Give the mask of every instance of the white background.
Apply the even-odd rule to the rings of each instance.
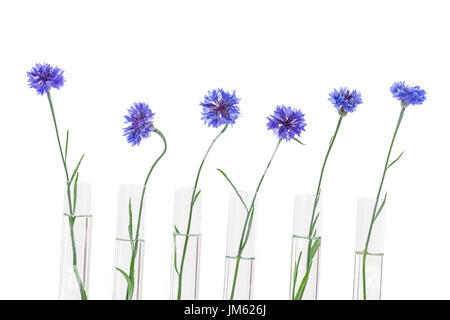
[[[423,106],[408,107],[393,155],[405,150],[404,158],[389,172],[385,186],[388,191],[383,299],[449,298],[450,275],[448,182],[450,178],[447,128],[449,116],[448,83],[450,48],[448,42],[449,21],[447,1],[87,1],[3,1],[0,5],[0,97],[1,113],[0,140],[0,299],[54,299],[58,294],[63,175],[47,101],[27,87],[26,73],[34,63],[44,61],[64,68],[67,82],[62,90],[52,92],[61,131],[71,130],[70,160],[72,169],[83,151],[86,155],[79,179],[93,183],[93,227],[90,298],[109,299],[112,295],[113,269],[118,187],[120,183],[142,183],[148,168],[163,146],[155,135],[134,149],[122,137],[123,116],[133,101],[147,101],[156,115],[155,125],[166,134],[170,149],[151,177],[147,208],[144,298],[163,299],[169,298],[174,188],[192,186],[197,168],[206,148],[218,131],[202,124],[199,104],[207,90],[219,87],[235,91],[241,99],[242,118],[218,142],[209,157],[201,179],[203,194],[203,241],[201,265],[200,299],[222,299],[229,186],[215,169],[224,169],[241,190],[254,190],[277,139],[265,129],[266,118],[278,103],[303,109],[308,124],[303,147],[295,143],[283,143],[265,181],[259,199],[257,231],[257,256],[254,298],[285,299],[288,295],[294,193],[314,193],[324,153],[339,116],[326,98],[334,87],[347,86],[361,90],[364,102],[357,111],[345,118],[327,167],[323,185],[324,217],[319,298],[324,299],[351,299],[357,197],[375,195],[389,143],[401,106],[390,96],[389,87],[394,81],[403,80],[426,89],[429,97]]]

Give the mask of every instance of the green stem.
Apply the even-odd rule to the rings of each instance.
[[[321,190],[321,185],[325,169],[330,153],[335,141],[343,119],[343,116],[340,116],[334,133],[330,141],[328,149],[325,157],[323,163],[321,170],[318,184],[315,196],[315,199],[311,216],[308,238],[308,244],[306,258],[306,271],[302,281],[302,285],[295,296],[295,300],[301,300],[307,283],[312,265],[312,261],[315,257],[311,255],[312,241],[311,236],[312,238],[315,228],[314,222],[317,216],[316,211],[320,196]]]
[[[382,189],[387,171],[389,167],[389,163],[391,154],[396,137],[402,120],[407,106],[402,106],[402,107],[396,126],[391,142],[387,156],[380,184],[378,190],[376,198],[372,216],[367,238],[365,245],[365,248],[363,252],[362,272],[363,284],[363,299],[367,301],[366,282],[366,258],[373,226],[377,217],[376,215]]]
[[[154,169],[157,164],[165,154],[167,150],[167,142],[165,137],[162,132],[157,129],[155,129],[152,131],[160,136],[164,144],[164,149],[160,155],[155,161],[151,167],[146,177],[143,188],[141,196],[137,223],[136,227],[136,231],[134,239],[129,239],[134,242],[130,263],[130,269],[129,274],[130,284],[127,289],[126,300],[132,300],[133,295],[134,291],[134,283],[135,263],[138,250],[139,236],[144,199],[147,186],[150,176]]]
[[[50,92],[48,92],[47,97],[49,102],[52,118],[54,125],[57,141],[63,165],[66,178],[67,193],[69,208],[69,224],[71,240],[72,252],[72,263],[74,272],[79,288],[80,292],[80,296],[82,300],[87,300],[87,294],[83,284],[80,277],[77,264],[77,256],[75,240],[74,229],[75,214],[74,210],[72,206],[71,191],[71,185],[65,157],[63,151],[62,147],[58,128],[54,109],[52,100]]]
[[[219,133],[213,140],[207,150],[203,158],[199,168],[197,174],[194,185],[191,198],[189,215],[188,220],[187,229],[185,233],[185,240],[183,248],[182,256],[180,262],[180,267],[178,271],[178,283],[177,296],[177,300],[181,300],[182,288],[182,279],[184,268],[185,261],[187,250],[191,225],[192,221],[192,217],[194,205],[196,198],[195,196],[201,172],[206,159],[210,151],[215,143],[218,139],[227,129],[229,125],[225,125],[223,129]]]
[[[245,220],[243,229],[240,241],[238,253],[236,257],[236,263],[233,280],[231,292],[230,296],[230,300],[234,300],[235,291],[237,280],[238,272],[241,258],[249,237],[254,214],[254,208],[257,196],[260,188],[267,172],[283,139],[280,138],[277,143],[274,151],[271,157],[259,182],[252,200],[252,202],[247,212],[247,215]]]

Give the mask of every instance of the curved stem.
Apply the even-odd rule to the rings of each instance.
[[[68,200],[70,215],[74,214],[72,207],[71,195],[70,188],[70,180],[66,162],[62,147],[58,128],[55,113],[51,96],[50,92],[48,92],[47,95],[50,107],[52,118],[54,125],[58,145],[63,165],[66,178],[67,186],[67,192]]]
[[[165,154],[167,150],[167,142],[165,137],[162,132],[157,129],[152,130],[160,136],[164,144],[164,149],[160,155],[155,161],[151,167],[146,177],[143,188],[141,196],[139,210],[138,215],[138,219],[136,227],[136,231],[134,239],[130,239],[134,242],[130,264],[129,278],[131,284],[128,289],[126,296],[126,300],[131,300],[133,296],[134,290],[134,284],[135,262],[138,249],[139,239],[139,235],[141,223],[142,212],[144,200],[146,189],[150,176],[154,169],[157,164]]]
[[[315,216],[315,212],[317,208],[318,200],[320,197],[321,189],[321,185],[325,169],[330,153],[335,141],[342,122],[343,117],[341,116],[340,116],[334,133],[331,140],[325,157],[323,163],[321,170],[318,184],[315,197],[316,197],[312,213],[310,224],[309,236],[313,235],[312,234],[312,223],[314,220]]]
[[[396,126],[391,142],[387,156],[380,184],[378,190],[373,211],[370,225],[366,242],[364,251],[363,252],[362,272],[363,284],[363,299],[365,300],[367,299],[366,284],[366,261],[370,239],[374,223],[377,217],[377,211],[381,193],[387,171],[389,167],[389,163],[391,154],[393,147],[401,122],[403,118],[406,107],[403,105],[396,125]]]
[[[181,300],[182,288],[182,279],[184,268],[185,261],[187,250],[191,225],[192,221],[192,217],[194,205],[196,198],[196,192],[201,172],[206,159],[210,151],[215,143],[218,139],[227,129],[229,125],[225,125],[223,129],[219,133],[213,140],[209,146],[203,158],[197,173],[194,185],[191,200],[187,228],[185,234],[185,240],[183,248],[182,256],[180,262],[180,267],[177,274],[178,274],[177,300]],[[176,239],[173,240],[176,241]]]
[[[72,208],[71,189],[71,184],[66,162],[66,158],[64,155],[62,147],[58,128],[51,95],[48,91],[47,96],[49,102],[51,113],[56,135],[58,145],[63,165],[66,178],[66,185],[67,189],[66,191],[68,200],[69,210],[69,225],[71,241],[72,251],[72,263],[74,272],[80,292],[80,296],[82,300],[87,300],[87,294],[83,284],[80,277],[77,264],[77,256],[74,231],[75,214],[73,206]],[[66,153],[67,155],[67,148]],[[76,201],[76,199],[73,200]]]
[[[277,143],[274,151],[259,182],[252,200],[252,202],[247,212],[247,215],[245,220],[243,229],[240,241],[238,253],[236,257],[236,264],[234,274],[232,287],[230,296],[230,300],[234,299],[236,285],[238,272],[241,258],[249,237],[254,214],[254,209],[257,196],[263,181],[270,166],[275,156],[282,141],[281,137]]]
[[[315,255],[311,256],[312,242],[311,238],[313,235],[315,228],[314,222],[316,219],[318,212],[316,215],[317,206],[319,201],[321,190],[321,185],[325,169],[330,153],[335,141],[341,125],[344,116],[340,116],[334,133],[330,141],[326,155],[323,162],[321,170],[318,184],[316,192],[315,197],[309,228],[308,238],[308,244],[306,258],[306,271],[296,295],[294,297],[295,300],[301,300],[308,281],[309,276],[312,265],[312,261]]]
[[[69,176],[67,168],[63,151],[59,134],[55,113],[51,96],[50,92],[48,92],[47,95],[51,111],[53,121],[56,135],[59,149],[64,168],[65,173],[66,177],[66,180],[69,181]]]

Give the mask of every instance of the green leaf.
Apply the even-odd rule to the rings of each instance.
[[[177,251],[176,236],[177,234],[181,234],[175,224],[174,226],[174,229],[176,233],[175,232],[173,236],[174,244],[174,269],[176,273],[180,276],[180,273],[177,266]]]
[[[302,250],[299,254],[299,256],[297,260],[295,262],[295,268],[294,272],[295,276],[297,274],[299,265],[303,251]]]
[[[248,241],[250,234],[253,221],[254,213],[255,208],[253,206],[250,213],[250,218],[248,223],[247,228],[245,232],[246,232],[245,239],[241,247],[243,251]]]
[[[318,189],[318,193],[315,197],[314,208],[316,208],[320,198],[321,193],[321,189]]]
[[[295,296],[294,300],[300,300],[302,297],[306,288],[306,287],[309,277],[310,272],[312,267],[312,263],[314,259],[314,257],[318,250],[320,246],[320,239],[319,239],[314,242],[314,243],[311,249],[309,261],[307,263],[307,267],[306,272],[303,278],[296,295]]]
[[[129,199],[128,212],[129,210],[129,217],[128,232],[131,245],[131,249],[134,250],[133,232],[133,221],[132,205],[131,196]]]
[[[314,243],[311,249],[310,258],[309,264],[313,265],[312,264],[312,263],[314,259],[315,254],[316,254],[320,246],[320,241],[321,243],[320,239],[317,239]]]
[[[84,286],[81,280],[80,273],[79,275],[78,269],[76,265],[73,265],[73,268],[77,282],[79,287],[81,298],[81,300],[88,300],[88,298],[85,288],[84,290]]]
[[[217,168],[217,169],[225,178],[230,184],[234,190],[241,202],[245,208],[248,213],[249,209],[244,201],[242,197],[235,186],[228,177],[225,172]]]
[[[304,293],[309,276],[310,270],[312,269],[308,268],[303,278],[296,295],[295,298],[295,300],[301,300],[302,297]]]
[[[305,144],[299,140],[299,139],[294,137],[293,140],[297,142],[302,145],[307,145]]]
[[[313,210],[313,214],[314,214],[320,199],[321,191],[321,189],[318,189],[318,194],[315,196]]]
[[[70,216],[68,217],[70,225],[72,225],[73,226],[75,222],[76,216]]]
[[[125,279],[127,283],[127,287],[130,288],[133,286],[133,285],[128,274],[121,269],[117,267],[115,269],[119,271],[123,276]]]
[[[301,258],[303,251],[301,251],[298,258],[295,262],[294,267],[293,277],[292,294],[292,298],[294,301],[295,297],[295,289],[297,281],[298,275],[298,270],[300,263]]]
[[[299,254],[299,256],[296,262],[295,263],[295,271],[294,269],[295,278],[297,278],[298,270],[300,263],[300,262],[302,255],[303,251],[302,250]]]
[[[79,177],[78,172],[75,179],[73,194],[73,214],[75,215],[76,210],[77,198],[78,179]]]
[[[321,193],[321,189],[319,188],[315,197],[313,208],[313,217],[314,217],[317,207],[320,197]],[[311,224],[309,228],[309,235],[310,237],[315,227],[316,222],[317,224],[317,219],[320,213],[321,212],[318,212],[315,218]]]
[[[132,210],[132,205],[131,196],[129,199],[129,204],[128,208],[129,214],[129,223],[128,227],[129,237],[130,241],[133,240],[133,228],[132,221],[133,217]]]
[[[329,143],[330,146],[332,144],[335,137],[335,135],[333,135],[330,140]]]
[[[377,211],[374,217],[374,222],[377,219],[381,212],[386,202],[387,195],[387,191],[383,200],[383,201]]]
[[[73,180],[77,173],[81,163],[84,157],[84,154],[83,154],[78,163],[73,173],[69,182],[69,185],[72,185],[70,184],[74,181]]]
[[[193,200],[193,203],[195,203],[201,192],[201,190],[199,190],[195,196]]]
[[[320,213],[319,211],[313,221],[312,226],[311,224],[311,229],[314,229],[316,224],[318,220],[318,218],[320,214]]]
[[[404,150],[395,160],[390,163],[386,169],[386,170],[388,169],[400,159],[404,153]]]
[[[69,141],[69,130],[67,130],[65,145],[65,151],[64,158],[64,162],[67,162],[68,145]]]

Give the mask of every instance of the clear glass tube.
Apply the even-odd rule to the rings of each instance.
[[[114,277],[113,300],[140,300],[142,296],[144,249],[145,240],[144,235],[145,199],[142,199],[143,185],[123,184],[119,186],[117,224],[115,260],[114,265]]]
[[[70,206],[67,193],[67,186],[65,192],[62,233],[61,260],[59,295],[60,300],[83,300],[88,298],[90,259],[91,236],[92,226],[91,201],[91,185],[86,183],[78,183],[76,194],[73,193],[73,186],[72,188]],[[76,204],[75,209],[73,206],[75,195],[76,195]]]
[[[201,248],[201,209],[202,197],[200,189],[184,188],[175,190],[174,209],[173,246],[171,281],[171,299],[176,300],[198,300],[199,282],[200,254]]]
[[[230,193],[228,226],[225,271],[224,296],[224,300],[251,300],[253,293],[255,258],[255,224],[256,202],[253,206],[253,210],[251,210],[252,204],[255,194],[254,192],[249,192],[239,191],[240,199],[235,192]]]
[[[353,300],[377,300],[381,299],[382,270],[384,245],[385,211],[385,206],[372,224],[373,213],[375,202],[375,198],[358,198],[357,219],[356,244],[355,257],[354,279]],[[382,199],[379,200],[378,207],[382,204]],[[371,228],[369,242],[368,237]]]
[[[316,300],[318,291],[320,250],[322,229],[321,228],[323,211],[322,210],[322,199],[313,195],[300,194],[295,197],[291,261],[290,289],[289,294],[290,299],[295,300]],[[313,218],[313,209],[315,213]]]

